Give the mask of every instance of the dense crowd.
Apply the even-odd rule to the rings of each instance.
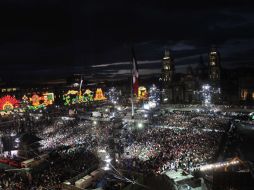
[[[141,128],[133,127],[129,124],[121,129],[119,139],[116,143],[120,154],[116,164],[121,169],[145,173],[162,173],[167,170],[176,170],[180,168],[188,170],[202,164],[211,162],[216,158],[219,148],[220,141],[229,121],[229,118],[217,113],[181,112],[165,112],[155,117],[150,118],[151,123]],[[74,177],[83,172],[90,166],[98,163],[96,154],[98,149],[105,149],[108,153],[111,145],[109,140],[112,136],[113,130],[113,122],[106,122],[80,121],[74,118],[67,118],[59,117],[51,121],[46,121],[37,122],[36,128],[33,128],[33,133],[43,140],[40,141],[41,146],[38,151],[40,154],[47,153],[51,156],[44,163],[29,173],[25,172],[7,172],[0,169],[0,185],[2,189],[38,189],[49,188],[58,189],[60,184],[69,179]],[[11,128],[8,134],[13,132]]]
[[[222,130],[221,125],[222,125],[228,122],[228,117],[226,117],[220,114],[213,113],[209,113],[189,112],[168,112],[164,113],[158,117],[153,118],[153,124],[155,125],[164,126],[168,126],[182,128],[190,128],[209,129],[217,129]]]
[[[166,170],[171,169],[177,170],[179,168],[189,170],[198,165],[207,163],[213,160],[218,152],[219,147],[219,143],[224,131],[228,124],[228,119],[218,115],[203,114],[193,113],[167,113],[162,115],[154,121],[154,125],[143,129],[140,131],[132,131],[124,137],[131,140],[126,141],[124,147],[126,147],[124,157],[125,161],[123,165],[124,168],[134,170],[141,172],[152,172],[161,173]]]
[[[80,145],[84,146],[88,150],[93,151],[102,144],[104,145],[108,143],[107,138],[111,126],[107,123],[101,123],[97,125],[90,121],[79,121],[74,120],[66,121],[59,119],[54,122],[53,124],[49,125],[45,125],[41,127],[41,128],[37,130],[37,136],[44,140],[39,141],[41,145],[41,151],[53,150],[59,147],[59,145],[64,146],[73,146]]]
[[[30,190],[45,189],[61,189],[61,185],[64,181],[72,178],[94,165],[98,165],[98,161],[96,157],[90,152],[86,150],[86,148],[77,146],[79,147],[65,147],[55,151],[51,152],[49,158],[47,158],[45,162],[39,166],[32,169],[31,171],[27,172],[25,170],[21,172],[10,171],[0,170],[0,189],[19,190],[32,189]]]

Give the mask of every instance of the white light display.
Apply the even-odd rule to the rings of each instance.
[[[110,102],[114,104],[117,104],[119,100],[119,98],[121,94],[121,92],[114,87],[113,87],[111,88],[110,88],[106,94]]]
[[[201,96],[201,100],[203,105],[206,106],[210,106],[212,103],[212,96],[216,94],[220,94],[221,92],[220,88],[214,88],[209,85],[210,84],[205,84],[201,87],[203,88],[199,91],[198,92]]]
[[[157,104],[156,105],[160,102],[160,91],[154,84],[150,87],[149,92],[149,97],[148,99],[151,105]]]
[[[146,103],[143,105],[143,109],[148,110],[150,109],[150,107],[148,103]]]
[[[204,105],[207,106],[211,104],[211,92],[212,94],[211,90],[211,86],[206,84],[207,85],[203,85],[202,88],[202,100]]]

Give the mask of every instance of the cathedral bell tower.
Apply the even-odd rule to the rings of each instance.
[[[169,50],[165,50],[165,54],[162,60],[162,74],[161,78],[162,82],[166,84],[167,82],[168,84],[172,82],[175,69],[173,60]]]
[[[161,100],[164,102],[162,103],[172,102],[173,98],[173,83],[175,68],[174,62],[169,50],[167,49],[166,48],[164,56],[162,60],[162,67],[161,78],[160,78],[162,86],[162,95]]]
[[[209,58],[208,66],[209,82],[211,86],[213,93],[211,97],[211,101],[216,104],[219,104],[221,101],[221,68],[220,59],[220,55],[216,48],[214,47],[212,47],[210,51],[208,56]]]
[[[209,79],[212,84],[218,84],[220,80],[221,76],[221,70],[220,61],[220,57],[219,53],[215,47],[212,47],[210,52],[209,53],[208,58],[209,56],[208,68],[209,66]]]

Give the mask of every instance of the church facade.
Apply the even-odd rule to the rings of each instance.
[[[185,104],[192,104],[207,103],[222,104],[224,95],[223,96],[222,77],[223,73],[220,61],[220,55],[218,50],[213,46],[208,54],[208,65],[204,64],[202,56],[195,68],[188,66],[185,73],[176,73],[175,68],[175,64],[173,56],[169,50],[165,50],[164,56],[162,60],[162,68],[160,82],[161,83],[162,99],[161,97],[163,103],[171,103],[176,104],[180,103]]]

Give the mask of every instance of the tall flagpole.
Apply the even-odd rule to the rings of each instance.
[[[81,91],[83,81],[82,76],[81,74],[80,86],[79,89],[79,100],[80,100],[82,92]]]
[[[132,107],[131,118],[134,119],[134,108],[133,93],[133,59],[132,50],[131,52],[131,56],[132,54],[131,59],[132,57],[131,62],[132,65],[131,70],[131,105]]]
[[[131,85],[131,98],[132,112],[132,119],[134,119],[134,107],[133,94],[133,85]],[[131,82],[132,84],[132,79]]]
[[[83,83],[82,74],[81,76],[79,89],[80,94],[81,93],[82,83]]]

